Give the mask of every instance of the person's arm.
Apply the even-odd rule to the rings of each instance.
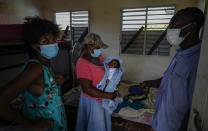
[[[29,128],[42,129],[43,129],[49,125],[48,121],[43,121],[37,122],[29,120],[23,116],[21,115],[10,107],[9,103],[13,100],[20,94],[24,92],[31,84],[43,74],[42,68],[39,64],[35,63],[29,63],[27,67],[25,69],[19,76],[4,87],[2,87],[2,89],[0,93],[0,106],[1,104],[0,113],[0,117],[9,121],[11,121]],[[46,124],[40,124],[44,122]]]
[[[160,86],[160,85],[162,78],[160,78],[155,80],[151,80],[145,81],[140,83],[140,86],[144,87],[148,87],[159,88]]]
[[[93,87],[92,85],[92,81],[89,80],[84,78],[80,78],[79,81],[83,90],[83,92],[93,97],[100,98],[114,99],[116,97],[116,93],[109,93],[103,92],[99,90],[98,89]]]
[[[139,85],[142,89],[145,94],[148,94],[149,92],[149,88],[151,87],[155,88],[159,88],[162,80],[162,78],[158,78],[160,79],[150,80],[139,83]]]

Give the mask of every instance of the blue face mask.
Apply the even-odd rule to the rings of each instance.
[[[94,53],[91,54],[91,56],[95,58],[100,56],[102,52],[101,49],[94,49]]]
[[[41,51],[40,52],[42,56],[48,59],[51,59],[57,56],[59,49],[58,44],[56,43],[52,44],[46,45],[40,45],[40,49]]]

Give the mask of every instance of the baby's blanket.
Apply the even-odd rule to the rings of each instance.
[[[107,63],[111,62],[113,60],[118,60],[120,64],[120,68],[117,68],[114,74],[113,75],[113,76],[109,82],[105,90],[105,92],[111,92],[111,93],[115,91],[117,89],[117,85],[118,85],[121,79],[122,73],[123,75],[124,70],[122,66],[122,61],[118,58],[114,57],[110,57],[108,58],[104,61],[105,73],[104,77],[103,78],[99,84],[97,86],[98,89],[104,91],[104,90],[106,83],[107,78],[108,80],[109,70],[109,66],[108,68]],[[122,100],[117,98],[115,100],[105,99],[102,100],[102,106],[111,113],[116,109],[119,102],[122,102]]]

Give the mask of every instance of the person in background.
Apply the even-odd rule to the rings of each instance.
[[[84,42],[85,45],[82,57],[78,59],[76,66],[76,72],[77,78],[81,85],[82,91],[80,98],[77,121],[76,130],[79,131],[110,131],[111,129],[111,114],[106,111],[102,106],[102,98],[110,99],[114,99],[116,97],[116,93],[109,93],[101,91],[98,89],[96,87],[103,77],[105,72],[104,66],[103,64],[104,60],[101,54],[101,48],[107,48],[108,46],[102,42],[100,36],[94,33],[90,33],[85,37]]]
[[[194,90],[196,77],[197,69],[200,53],[201,42],[199,38],[199,34],[200,30],[203,25],[204,21],[204,16],[203,12],[199,9],[195,7],[188,7],[177,12],[173,17],[170,22],[167,32],[166,37],[168,41],[171,45],[179,45],[181,49],[178,49],[176,54],[172,60],[168,68],[165,72],[162,78],[155,80],[145,81],[139,85],[146,89],[150,87],[154,87],[159,88],[159,90],[156,101],[155,109],[155,113],[152,124],[152,128],[156,131],[176,131],[180,130],[184,131],[183,125],[187,125],[184,122],[188,115],[191,107],[192,102],[192,98]]]
[[[42,19],[38,17],[26,17],[23,26],[22,33],[24,42],[28,49],[30,59],[25,64],[21,73],[14,80],[9,83],[3,88],[1,88],[0,97],[0,102],[1,106],[0,111],[0,117],[9,121],[15,122],[17,124],[22,125],[25,129],[41,131],[41,130],[62,131],[67,131],[67,124],[65,109],[62,103],[62,99],[60,91],[60,87],[64,82],[63,76],[59,75],[55,76],[50,67],[50,60],[58,55],[59,48],[56,42],[56,40],[59,34],[59,30],[57,25],[45,19]],[[23,94],[24,102],[23,100],[22,114],[14,110],[10,107],[9,103],[16,98],[19,94]]]

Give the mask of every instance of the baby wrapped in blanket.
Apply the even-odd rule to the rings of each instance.
[[[98,89],[103,91],[106,92],[115,92],[117,90],[117,86],[119,83],[121,79],[122,73],[123,75],[124,70],[121,64],[122,64],[122,62],[119,58],[113,57],[109,57],[104,61],[105,73],[103,78],[99,84],[97,86]],[[103,108],[104,108],[110,112],[108,113],[111,113],[117,108],[118,104],[122,102],[122,98],[118,96],[113,100],[108,99],[104,99],[102,100],[102,104]]]

